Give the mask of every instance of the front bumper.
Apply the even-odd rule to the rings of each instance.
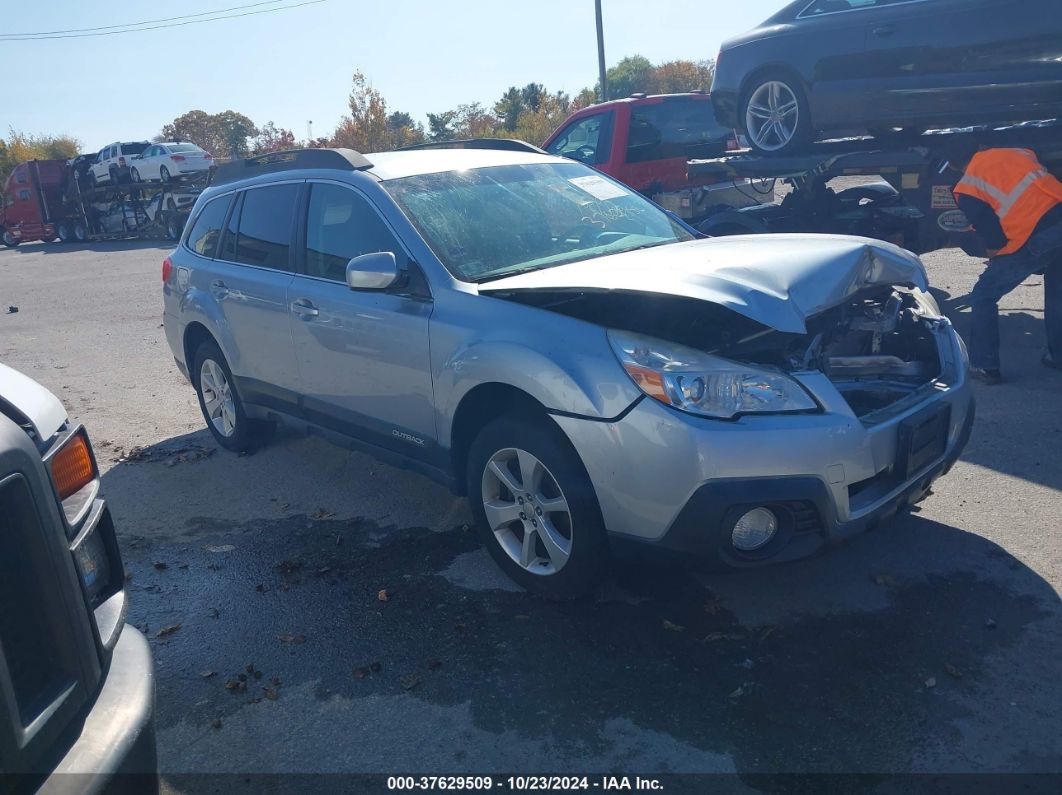
[[[132,626],[125,626],[115,646],[102,687],[79,729],[76,740],[38,791],[39,795],[87,795],[97,793],[158,793],[158,787],[154,708],[155,679],[150,647],[144,636]]]
[[[964,373],[965,357],[958,336],[949,328],[951,383],[931,390],[894,413],[867,424],[860,420],[825,376],[814,372],[799,377],[822,404],[822,413],[742,417],[733,421],[720,421],[684,414],[647,397],[616,422],[596,422],[561,416],[553,417],[575,446],[591,478],[614,551],[645,553],[651,548],[729,566],[761,565],[806,556],[829,542],[840,541],[880,523],[922,497],[959,456],[968,439],[974,416],[973,395]],[[764,504],[776,510],[780,527],[778,537],[756,554],[741,554],[729,543],[733,523],[745,510]],[[903,435],[921,417],[942,415],[940,452],[910,468],[899,465],[907,450]]]

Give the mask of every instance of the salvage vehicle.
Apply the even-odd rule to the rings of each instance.
[[[44,387],[19,372],[0,364],[0,517],[4,517],[0,543],[0,689],[0,759],[5,791],[158,793],[154,709],[154,670],[148,642],[140,632],[126,624],[127,602],[124,572],[109,506],[100,494],[100,475],[86,429],[70,421],[60,401]]]
[[[133,182],[158,180],[164,182],[168,182],[175,177],[207,171],[214,165],[212,155],[195,144],[177,141],[151,145],[141,154],[132,159],[130,167],[130,176]]]
[[[663,553],[735,569],[792,560],[884,521],[923,497],[963,450],[974,416],[963,344],[930,295],[922,262],[896,246],[861,238],[801,235],[704,239],[638,193],[578,162],[533,152],[433,149],[365,155],[349,150],[312,149],[272,154],[226,164],[199,199],[182,242],[163,262],[164,327],[177,366],[195,388],[207,427],[222,448],[245,452],[260,442],[272,422],[286,422],[429,474],[469,497],[481,538],[502,569],[525,588],[555,598],[585,593],[605,571],[611,553]]]
[[[724,42],[718,55],[711,95],[720,122],[744,132],[753,148],[762,153],[794,153],[827,131],[862,129],[882,138],[910,138],[930,128],[1014,122],[1062,117],[1062,21],[1056,0],[823,0],[796,0],[753,30]]]
[[[689,177],[686,168],[687,159],[715,157],[740,147],[734,129],[717,123],[709,96],[703,92],[659,95],[639,94],[586,107],[572,114],[545,142],[544,149],[551,154],[567,157],[587,164],[640,192],[688,222],[697,221],[720,209],[752,206],[774,199],[774,180],[737,180],[718,182]]]

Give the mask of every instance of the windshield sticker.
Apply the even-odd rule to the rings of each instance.
[[[628,196],[627,191],[597,175],[589,175],[571,178],[567,181],[599,200],[606,200]]]

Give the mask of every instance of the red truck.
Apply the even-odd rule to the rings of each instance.
[[[709,94],[701,92],[659,95],[639,94],[590,106],[573,113],[547,140],[543,148],[550,153],[584,162],[637,190],[686,220],[696,221],[723,207],[744,207],[774,200],[774,181],[726,180],[687,177],[687,164],[690,159],[711,158],[739,148],[735,132],[717,123]]]
[[[67,160],[35,160],[18,165],[9,176],[4,186],[0,211],[0,231],[4,245],[11,247],[34,240],[53,241],[63,233],[65,239],[84,240],[87,232],[80,220],[62,199],[68,173]]]

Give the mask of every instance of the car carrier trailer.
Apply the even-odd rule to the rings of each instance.
[[[1049,171],[1062,178],[1062,124],[1041,122],[1000,128],[928,133],[919,137],[913,145],[889,147],[864,138],[824,142],[810,146],[805,153],[773,157],[743,152],[719,158],[688,161],[689,176],[707,177],[720,181],[777,179],[790,188],[779,202],[717,212],[696,225],[699,230],[710,235],[754,234],[772,232],[808,232],[854,234],[890,241],[919,254],[956,246],[977,257],[985,251],[954,200],[953,190],[961,174],[947,167],[948,149],[959,136],[982,147],[1032,148]],[[879,177],[879,181],[858,180],[844,188],[830,182],[841,177]]]
[[[33,160],[15,167],[4,186],[3,203],[0,213],[0,234],[5,245],[11,247],[34,240],[76,242],[142,238],[178,239],[197,196],[209,185],[213,169],[166,182],[122,183],[91,187],[80,172],[65,160]]]

